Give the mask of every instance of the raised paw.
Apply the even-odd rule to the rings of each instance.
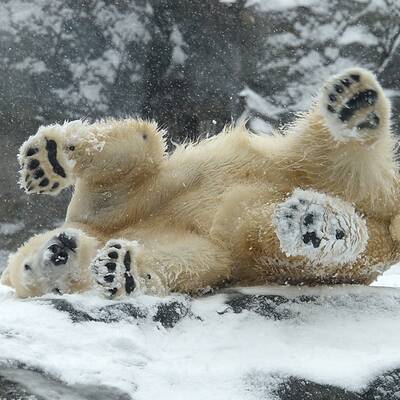
[[[385,96],[381,87],[372,73],[366,70],[359,68],[350,69],[339,75],[335,76],[328,80],[323,89],[320,104],[322,113],[333,137],[338,141],[359,140],[369,139],[375,137],[381,132],[381,128],[385,129],[389,127],[390,109],[389,102]]]
[[[291,197],[277,207],[274,220],[282,251],[289,256],[304,256],[314,262],[330,264],[342,264],[354,261],[365,249],[368,239],[367,227],[364,220],[351,205],[339,199],[309,190],[296,189]]]
[[[72,130],[79,130],[82,126],[82,121],[73,121],[62,125],[57,124],[39,128],[38,132],[32,136],[21,146],[18,157],[20,165],[20,185],[28,193],[33,193],[57,195],[63,189],[69,186],[73,183],[73,169],[74,163],[71,158],[71,155],[75,149],[73,142],[75,141],[65,134]]]
[[[134,259],[138,247],[138,243],[134,241],[118,240],[109,240],[106,244],[98,253],[92,263],[91,268],[95,283],[101,288],[105,296],[111,298],[117,295],[128,294],[139,291],[140,284]]]

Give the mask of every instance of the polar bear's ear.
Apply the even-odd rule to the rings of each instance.
[[[0,283],[3,285],[12,287],[11,281],[10,278],[10,274],[8,266],[3,272],[1,275],[0,279]]]

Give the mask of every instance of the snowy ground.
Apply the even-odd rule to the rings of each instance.
[[[377,375],[400,366],[400,343],[398,339],[400,328],[400,289],[376,287],[296,288],[260,288],[240,289],[241,294],[277,295],[304,300],[280,304],[280,300],[271,308],[267,300],[267,312],[242,311],[237,313],[230,302],[235,295],[224,293],[191,301],[181,295],[171,298],[189,306],[191,312],[171,329],[154,319],[159,299],[144,296],[125,301],[124,305],[147,311],[148,315],[138,319],[117,312],[113,323],[103,322],[104,310],[117,302],[103,300],[91,294],[48,297],[44,300],[16,300],[8,288],[0,286],[0,362],[18,361],[43,371],[69,385],[104,385],[117,388],[137,399],[228,399],[233,400],[276,399],[270,391],[279,380],[276,376],[297,376],[322,384],[336,385],[354,391],[360,391]],[[400,266],[396,266],[376,284],[400,287]],[[73,314],[56,310],[51,299],[65,299],[75,310]],[[35,393],[47,398],[57,398],[46,385],[36,385]]]
[[[375,283],[373,283],[373,286],[397,287],[400,287],[400,264],[397,264],[387,271],[381,276],[379,277]]]

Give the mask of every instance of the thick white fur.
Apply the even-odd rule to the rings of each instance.
[[[93,124],[78,122],[45,128],[59,139],[59,148],[75,148],[64,155],[73,166],[68,171],[75,188],[63,229],[77,228],[81,244],[78,250],[92,255],[110,239],[122,239],[140,242],[135,257],[137,280],[150,275],[155,277],[148,284],[148,291],[161,294],[171,291],[195,293],[210,286],[216,287],[227,282],[254,283],[369,283],[381,272],[400,259],[398,245],[388,232],[392,219],[397,215],[398,187],[397,167],[394,155],[394,142],[390,132],[390,107],[379,85],[369,72],[357,69],[361,77],[360,89],[373,87],[379,92],[379,100],[373,108],[379,115],[382,124],[367,135],[338,140],[338,131],[349,129],[321,111],[326,106],[323,94],[311,110],[285,131],[269,136],[259,136],[250,132],[242,125],[227,128],[217,136],[197,143],[179,146],[170,156],[165,153],[164,133],[153,123],[133,119],[100,121]],[[345,211],[360,233],[360,241],[352,244],[350,253],[333,256],[303,253],[289,254],[277,234],[276,210],[298,187],[324,193],[322,204],[332,209],[333,196],[342,198],[336,202]],[[2,282],[15,287],[19,296],[37,295],[45,292],[46,288],[28,291],[20,266],[40,250],[54,233],[48,233],[30,240],[10,260]],[[78,264],[83,276],[78,285],[64,284],[66,291],[86,290],[94,284],[87,276],[90,262],[86,259]],[[391,225],[392,233],[400,229],[397,224]],[[37,269],[43,261],[39,259],[35,264]]]

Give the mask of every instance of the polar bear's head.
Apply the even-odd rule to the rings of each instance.
[[[91,283],[89,269],[90,261],[94,256],[99,246],[97,240],[76,229],[65,229],[61,228],[34,236],[9,257],[7,268],[2,274],[0,283],[14,288],[18,297],[24,297],[39,296],[50,292],[65,293],[81,291],[89,288]]]

